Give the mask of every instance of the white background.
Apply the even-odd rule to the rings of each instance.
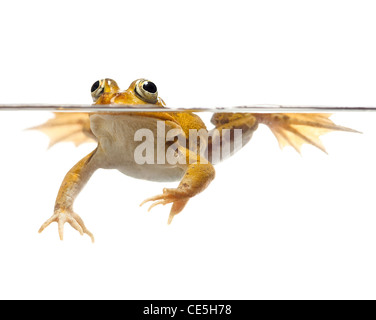
[[[49,113],[0,112],[1,157],[0,162],[0,298],[73,299],[345,299],[376,299],[376,184],[376,140],[375,113],[336,114],[332,118],[338,123],[360,130],[364,134],[332,133],[322,137],[329,155],[309,146],[304,147],[302,158],[289,147],[281,152],[274,137],[266,127],[258,129],[251,142],[237,155],[216,167],[217,176],[208,189],[190,201],[184,211],[167,227],[169,206],[156,207],[149,214],[146,207],[137,207],[142,200],[175,185],[134,180],[115,171],[98,171],[76,201],[75,208],[96,237],[95,245],[66,225],[64,242],[59,241],[56,223],[38,235],[39,226],[51,216],[57,191],[66,172],[96,146],[91,144],[76,148],[68,142],[46,151],[48,140],[43,134],[22,130],[47,120]],[[114,78],[124,90],[135,79],[142,77],[152,79],[169,107],[210,107],[265,103],[323,105],[376,105],[375,1],[188,1],[76,1],[0,1],[0,103],[91,103],[90,88],[93,82],[104,77]]]

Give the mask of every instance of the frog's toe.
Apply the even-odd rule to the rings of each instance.
[[[53,222],[56,222],[57,220],[57,214],[54,214],[53,216],[44,222],[38,231],[40,233]]]
[[[162,194],[152,197],[149,198],[143,201],[140,205],[141,206],[146,203],[148,202],[155,201],[155,202],[151,204],[147,211],[149,211],[154,207],[161,204],[161,205],[165,205],[171,203],[173,203],[170,213],[168,221],[169,225],[172,221],[173,217],[177,214],[182,211],[189,199],[185,193],[177,191],[176,189],[164,189]]]
[[[91,239],[92,243],[96,242],[95,241],[95,239],[92,233],[86,228],[84,228],[83,232],[88,235]]]
[[[92,241],[93,242],[94,242],[94,238],[92,233],[86,228],[81,218],[75,213],[74,212],[58,211],[41,226],[38,232],[40,233],[46,228],[53,222],[57,222],[58,224],[58,231],[60,240],[63,240],[64,236],[64,224],[67,222],[76,230],[82,235],[85,233],[89,235]]]
[[[147,199],[143,201],[140,205],[141,206],[148,202],[152,201],[156,201],[152,204],[151,204],[147,211],[149,211],[154,207],[160,204],[165,205],[172,202],[174,200],[166,199],[165,200],[164,195],[158,195]]]
[[[189,199],[189,198],[187,199],[183,199],[175,201],[174,202],[172,206],[168,220],[168,224],[170,224],[172,221],[175,215],[179,213],[183,210]]]
[[[78,223],[81,228],[83,233],[80,234],[86,233],[84,234],[86,234],[90,237],[92,242],[94,243],[95,240],[93,235],[86,227],[82,219],[79,215],[74,212],[71,212],[72,216],[77,223]],[[80,231],[77,229],[76,229],[76,230]],[[72,227],[74,227],[73,225]]]

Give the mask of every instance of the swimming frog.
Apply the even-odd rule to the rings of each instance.
[[[81,218],[73,209],[74,200],[97,169],[116,169],[125,174],[134,178],[155,181],[180,181],[176,188],[164,188],[161,194],[147,198],[140,204],[151,203],[149,210],[157,205],[172,204],[168,220],[170,224],[176,214],[181,212],[190,199],[207,188],[215,176],[214,164],[219,161],[213,158],[214,150],[229,146],[231,156],[235,151],[235,132],[240,133],[241,140],[240,149],[248,142],[260,123],[267,125],[275,135],[281,147],[289,145],[299,152],[302,145],[306,142],[326,152],[319,138],[322,133],[335,130],[356,132],[354,130],[334,124],[329,118],[330,114],[232,113],[215,113],[210,120],[214,128],[209,130],[198,115],[191,112],[170,112],[158,94],[157,87],[153,82],[145,79],[139,79],[132,82],[127,90],[122,91],[113,79],[103,79],[95,82],[91,88],[91,94],[95,105],[126,105],[140,107],[148,105],[161,108],[161,112],[100,112],[87,114],[83,113],[56,113],[54,118],[35,128],[47,133],[51,140],[50,145],[63,141],[73,141],[77,145],[93,139],[97,144],[94,150],[77,163],[66,175],[58,192],[53,215],[40,228],[39,233],[53,222],[57,222],[59,236],[62,241],[64,224],[67,222],[81,234],[88,234],[94,242],[94,236],[87,228]],[[137,150],[144,141],[134,138],[143,129],[157,137],[161,123],[166,133],[172,130],[176,133],[173,139],[157,138],[152,143],[152,147],[162,144],[165,157],[173,145],[172,154],[174,161],[157,161],[156,158],[161,156],[156,147],[151,155],[155,161],[139,162],[135,156]],[[202,145],[193,146],[189,138],[190,129],[208,133],[208,139],[199,140]]]

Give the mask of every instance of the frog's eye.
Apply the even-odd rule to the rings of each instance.
[[[156,85],[152,82],[148,80],[142,79],[141,79],[136,82],[135,89],[136,94],[144,101],[148,103],[156,103],[158,100],[158,93]]]
[[[104,92],[105,82],[104,80],[98,80],[92,85],[91,90],[91,94],[94,102],[96,102],[103,93]]]

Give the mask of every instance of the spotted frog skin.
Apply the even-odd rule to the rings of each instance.
[[[90,90],[95,105],[133,105],[137,108],[147,104],[162,108],[165,112],[106,112],[86,114],[82,113],[58,113],[46,123],[35,128],[48,134],[51,139],[51,145],[62,141],[72,141],[78,144],[92,140],[97,142],[96,148],[81,160],[67,173],[58,192],[53,215],[40,228],[39,233],[53,222],[57,222],[60,239],[63,239],[64,224],[67,222],[82,235],[87,233],[94,242],[94,236],[86,227],[82,219],[73,209],[75,199],[93,174],[99,168],[116,169],[125,174],[135,178],[153,181],[180,181],[176,188],[164,188],[162,193],[144,200],[141,205],[151,201],[150,209],[157,205],[172,204],[168,220],[170,224],[176,214],[181,212],[190,199],[207,188],[215,176],[214,161],[212,155],[214,145],[222,147],[227,143],[232,144],[235,130],[240,130],[242,138],[241,148],[249,141],[260,123],[267,125],[277,138],[281,148],[289,144],[299,152],[304,142],[325,150],[319,139],[320,134],[334,130],[355,132],[355,130],[336,125],[329,118],[330,114],[287,114],[235,113],[215,113],[210,121],[215,127],[209,130],[199,116],[190,112],[169,112],[163,100],[159,97],[156,85],[149,80],[141,79],[133,81],[127,90],[122,91],[113,79],[104,79],[95,82]],[[176,153],[183,161],[173,164],[168,163],[142,164],[136,163],[134,155],[135,150],[140,143],[134,139],[137,130],[146,129],[156,135],[159,122],[165,124],[166,131],[174,129],[181,133],[187,143],[178,143]],[[209,138],[205,143],[206,153],[199,153],[197,147],[192,149],[188,137],[191,129],[207,131]],[[223,134],[226,130],[231,133],[225,141]],[[167,150],[171,142],[164,141]]]

